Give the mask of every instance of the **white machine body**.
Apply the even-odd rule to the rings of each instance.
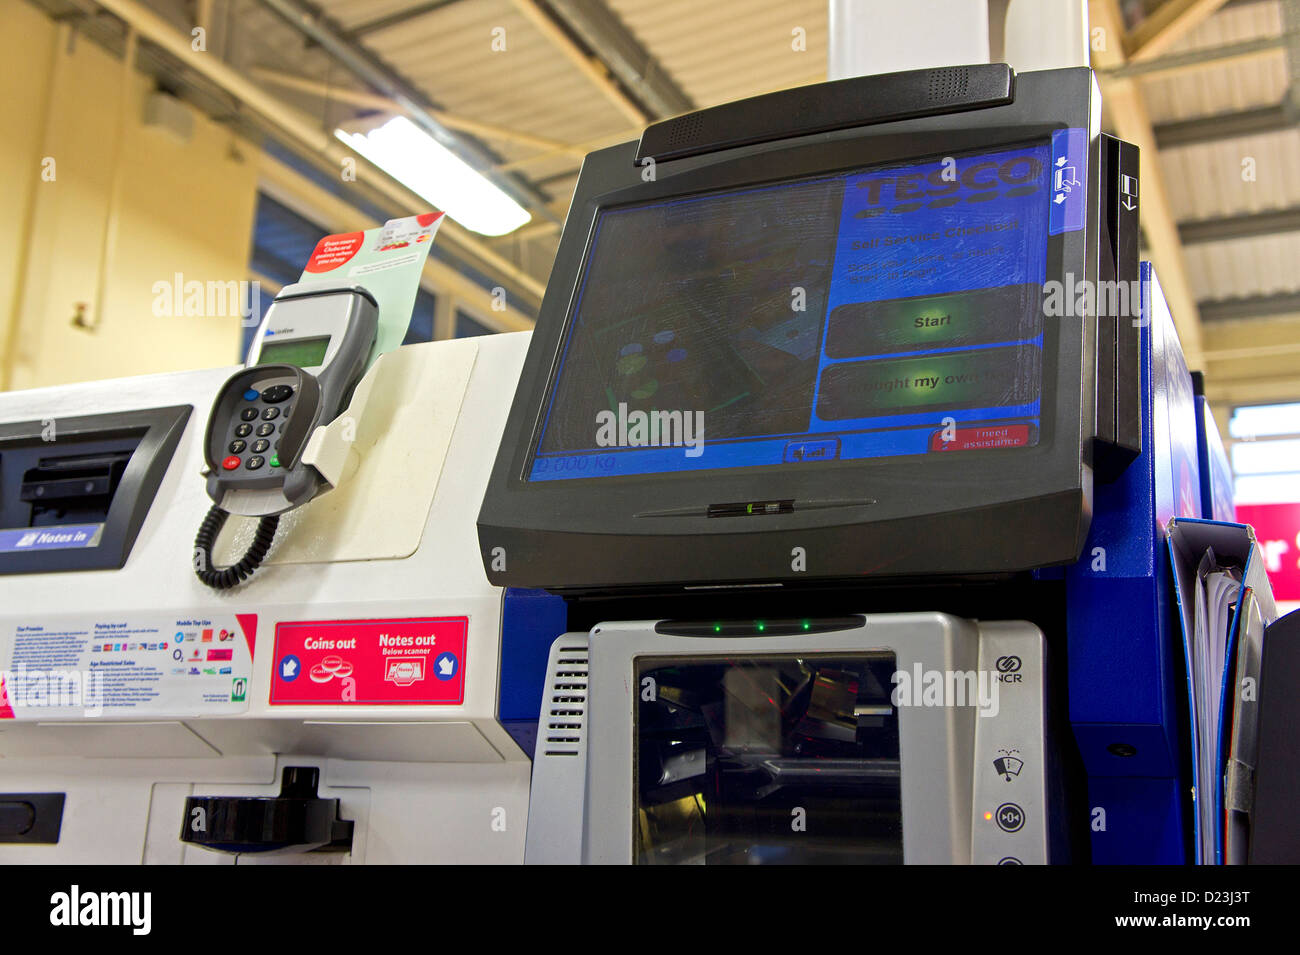
[[[340,798],[340,816],[355,823],[350,852],[267,856],[274,861],[353,863],[509,863],[523,859],[530,763],[496,719],[502,591],[488,584],[478,556],[474,521],[530,335],[520,333],[409,346],[386,355],[364,379],[365,411],[347,455],[335,464],[348,478],[343,486],[287,516],[268,560],[252,580],[228,592],[213,592],[196,579],[190,560],[196,527],[209,506],[201,477],[203,428],[214,393],[230,368],[80,384],[0,395],[0,424],[115,412],[188,404],[194,409],[122,569],[2,575],[0,581],[0,666],[8,678],[6,705],[0,708],[0,792],[66,793],[61,835],[55,844],[0,844],[0,863],[227,863],[260,857],[217,853],[179,841],[187,796],[277,795],[284,766],[319,768],[320,796]],[[252,523],[232,519],[217,547],[241,553]]]

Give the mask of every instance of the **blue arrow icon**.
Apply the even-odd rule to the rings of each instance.
[[[283,680],[287,682],[292,681],[297,677],[300,669],[300,661],[295,655],[287,655],[280,660],[280,673]]]
[[[452,679],[455,675],[458,669],[458,661],[455,655],[450,652],[444,652],[437,657],[435,661],[434,674],[439,680],[446,681]]]

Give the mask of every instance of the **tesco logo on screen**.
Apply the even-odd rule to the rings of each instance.
[[[1001,195],[1022,196],[1037,192],[1044,183],[1042,162],[1034,155],[1020,155],[1002,159],[985,159],[961,164],[951,157],[928,171],[919,170],[862,179],[855,184],[858,190],[865,190],[866,208],[855,214],[859,217],[872,216],[884,211],[905,212],[928,205],[931,209],[963,202],[984,202]]]

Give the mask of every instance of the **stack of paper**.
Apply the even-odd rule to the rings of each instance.
[[[1215,864],[1220,843],[1217,822],[1221,776],[1220,772],[1222,745],[1221,728],[1225,706],[1231,712],[1231,694],[1225,686],[1227,672],[1225,668],[1234,609],[1241,589],[1240,571],[1234,567],[1220,567],[1213,549],[1207,549],[1198,566],[1195,591],[1193,638],[1189,656],[1191,693],[1195,694],[1191,709],[1195,724],[1197,763],[1195,774],[1199,859],[1202,864]]]
[[[1192,518],[1175,518],[1169,524],[1169,543],[1183,637],[1192,735],[1195,861],[1202,864],[1244,863],[1249,854],[1257,758],[1258,691],[1265,628],[1278,616],[1254,530],[1246,525]]]

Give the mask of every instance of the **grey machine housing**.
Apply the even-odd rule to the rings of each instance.
[[[1050,861],[1045,682],[1045,643],[1041,630],[1027,622],[978,622],[941,613],[873,614],[813,625],[814,632],[752,636],[696,636],[705,628],[664,621],[603,622],[588,633],[566,633],[553,643],[547,673],[532,780],[525,860],[529,864],[631,863],[634,850],[634,782],[638,660],[690,657],[692,661],[780,656],[841,656],[885,649],[894,653],[896,671],[983,672],[998,680],[998,710],[989,716],[970,706],[898,706],[903,860],[908,863],[1042,864]],[[1025,765],[1014,780],[1001,777],[994,763],[1001,750],[1016,750]],[[1021,813],[1016,827],[1000,825],[995,813],[1011,804]],[[1010,659],[1015,659],[1014,679],[1002,680]]]
[[[204,450],[208,471],[206,487],[210,499],[229,512],[252,516],[278,514],[304,504],[331,488],[316,469],[301,462],[301,455],[316,428],[331,423],[347,405],[365,367],[378,330],[378,305],[369,291],[359,285],[323,284],[289,285],[276,296],[250,346],[247,365],[224,383],[214,400],[205,433]],[[220,467],[229,424],[246,389],[262,390],[273,385],[288,385],[294,389],[294,412],[280,439],[282,473],[226,471]],[[263,341],[273,326],[288,321],[288,330],[314,335],[324,330],[335,330],[324,364],[317,372],[284,364],[257,364]]]

